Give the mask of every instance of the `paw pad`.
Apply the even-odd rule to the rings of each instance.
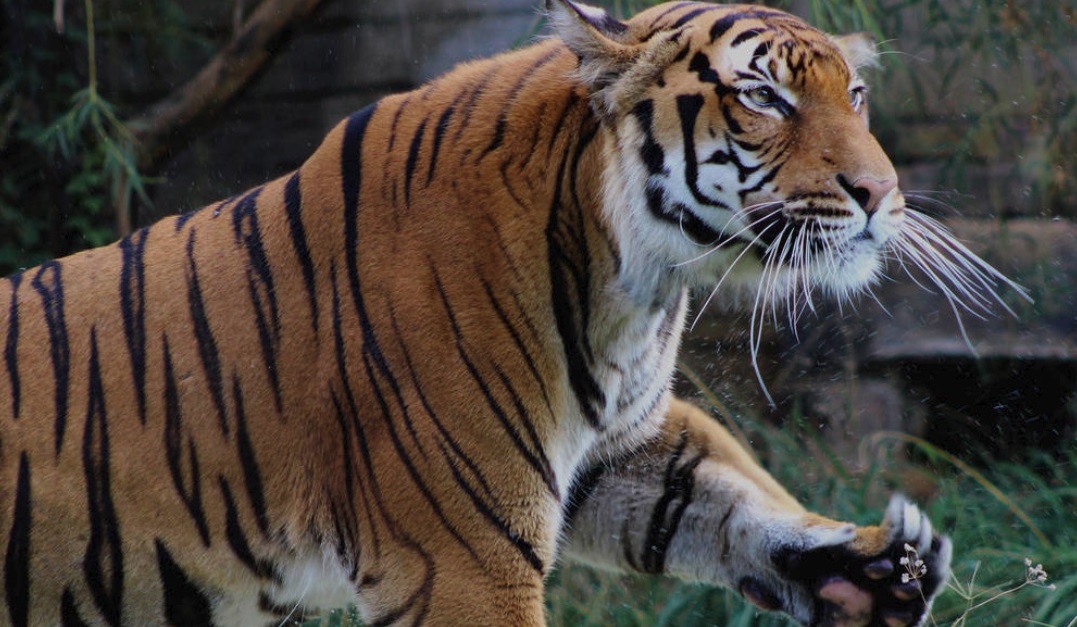
[[[897,496],[891,502],[881,526],[861,530],[859,540],[805,550],[787,547],[776,554],[774,562],[786,579],[804,586],[814,605],[802,612],[795,607],[786,609],[807,623],[821,627],[909,627],[921,625],[925,620],[933,599],[948,578],[951,549],[949,540],[934,533],[932,525],[916,506]]]

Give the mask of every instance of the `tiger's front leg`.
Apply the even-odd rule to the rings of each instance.
[[[923,624],[933,599],[949,576],[950,541],[933,533],[929,520],[914,506],[899,497],[893,498],[880,525],[859,527],[810,513],[754,461],[726,430],[696,407],[674,399],[659,438],[608,467],[596,467],[579,485],[565,549],[568,558],[621,570],[668,575],[732,587],[763,609],[784,611],[805,625],[894,627]],[[911,577],[901,558],[913,555],[906,545],[916,550]]]

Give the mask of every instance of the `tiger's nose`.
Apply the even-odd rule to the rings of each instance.
[[[868,214],[873,213],[881,202],[897,185],[897,177],[890,177],[884,179],[866,176],[857,178],[851,184],[844,175],[840,174],[836,177],[840,185]]]

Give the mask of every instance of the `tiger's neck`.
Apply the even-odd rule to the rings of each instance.
[[[302,179],[330,176],[342,166],[341,197],[318,199],[327,214],[344,216],[310,223],[311,248],[331,251],[317,266],[328,270],[330,291],[319,328],[327,332],[343,326],[341,355],[370,355],[366,377],[400,390],[401,412],[413,412],[425,399],[437,399],[426,409],[463,432],[482,422],[468,412],[507,402],[533,418],[536,438],[548,444],[550,472],[562,490],[596,444],[615,448],[645,435],[664,405],[683,323],[684,289],[665,286],[642,299],[625,284],[623,263],[645,263],[646,259],[624,257],[613,226],[617,214],[605,209],[605,160],[611,138],[593,114],[586,91],[570,78],[577,58],[559,43],[551,41],[502,57],[462,67],[419,90],[381,101],[341,124],[301,170]],[[337,369],[359,397],[368,384],[349,361]],[[462,364],[478,382],[463,385],[448,364]]]

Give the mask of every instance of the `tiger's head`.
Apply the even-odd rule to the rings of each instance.
[[[786,13],[763,7],[680,2],[657,6],[623,23],[592,7],[556,0],[549,3],[555,31],[580,58],[577,76],[589,89],[592,105],[606,132],[605,211],[621,247],[625,283],[642,297],[663,291],[663,286],[694,287],[723,284],[745,288],[759,301],[805,297],[816,287],[843,296],[863,290],[877,276],[889,246],[902,230],[906,207],[894,167],[868,129],[867,89],[857,69],[874,61],[873,45],[863,37],[833,38]]]

